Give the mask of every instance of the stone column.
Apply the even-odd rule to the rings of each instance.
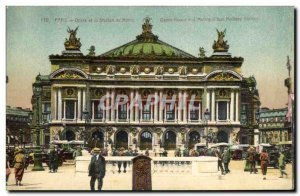
[[[131,108],[132,105],[133,107],[134,99],[134,91],[135,90],[131,89],[130,94],[130,122],[133,122],[134,120],[134,107]]]
[[[233,122],[234,120],[234,93],[232,90],[231,92],[230,107],[230,121]]]
[[[182,104],[183,106],[182,101],[182,93],[179,89],[178,96],[178,122],[182,122]]]
[[[77,104],[75,100],[74,107],[74,119],[73,120],[75,121],[77,117],[77,111],[76,113]]]
[[[58,90],[58,120],[62,120],[62,100],[61,91],[61,87],[59,87]]]
[[[93,100],[91,104],[92,104],[92,109],[91,113],[92,113],[91,117],[92,121],[93,121],[95,117],[95,112],[94,114],[95,108],[95,103]],[[97,107],[97,109],[98,109],[98,108]]]
[[[106,94],[106,107],[109,107],[110,105],[109,90],[110,89],[107,89]],[[110,113],[108,108],[106,111],[106,122],[110,121]]]
[[[78,88],[77,101],[78,99],[78,113],[77,118],[79,122],[81,119],[81,88]]]
[[[154,102],[155,100],[154,109],[154,122],[157,122],[158,120],[158,93],[156,89],[155,94],[155,98]]]
[[[115,120],[115,109],[116,111],[115,104],[115,89],[113,89],[115,88],[111,89],[111,111],[110,109],[111,113],[111,121],[114,122]]]
[[[160,107],[159,108],[159,122],[163,122],[163,108],[164,110],[163,106],[164,108],[163,103],[163,89],[161,89],[160,92],[160,96],[159,100],[160,98],[159,103]]]
[[[236,120],[238,123],[239,119],[239,93],[240,92],[236,91],[236,100],[235,104],[236,110]]]
[[[63,106],[64,104],[63,108],[64,106],[63,119],[66,119],[66,101],[64,99],[63,104],[64,102]]]
[[[86,102],[86,93],[85,89],[82,89],[83,98],[82,99],[83,110],[86,110],[87,109]]]
[[[216,103],[216,116],[215,120],[218,121],[218,114],[219,116],[218,111],[218,101],[214,102]]]
[[[226,105],[226,112],[227,110],[226,118],[227,122],[229,119],[229,102],[227,100]]]
[[[54,110],[51,111],[52,115],[52,119],[57,120],[57,88],[52,88],[53,92],[53,99],[51,101],[52,107],[50,107]]]
[[[183,122],[186,123],[187,121],[187,94],[186,90],[184,90],[183,97]]]
[[[215,115],[215,91],[213,88],[212,93],[212,98],[211,102],[212,102],[211,114],[212,118],[211,121],[215,121],[216,120]]]
[[[205,112],[206,110],[207,108],[211,114],[210,101],[210,90],[207,89],[207,94],[206,101],[206,105]]]
[[[137,88],[135,94],[136,94],[135,99],[135,105],[136,103],[135,110],[135,122],[138,122],[139,120],[139,108],[138,99],[139,93]]]

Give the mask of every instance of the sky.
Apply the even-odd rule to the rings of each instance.
[[[246,77],[254,75],[257,81],[257,87],[259,91],[262,107],[277,108],[286,107],[287,99],[287,90],[284,84],[284,79],[288,77],[288,72],[286,68],[287,54],[291,59],[293,75],[294,71],[294,7],[288,7],[7,7],[6,12],[6,75],[10,78],[7,84],[6,105],[31,108],[32,85],[37,74],[50,74],[50,67],[49,54],[60,54],[64,49],[64,41],[68,36],[67,30],[68,26],[73,29],[79,26],[77,34],[82,44],[81,50],[84,55],[88,53],[87,49],[93,44],[96,48],[96,56],[135,39],[141,32],[141,26],[145,17],[149,16],[153,25],[152,33],[159,35],[159,39],[195,56],[199,54],[199,47],[204,47],[209,57],[212,53],[212,44],[217,38],[216,28],[220,30],[227,29],[225,38],[230,46],[229,52],[234,56],[245,58],[242,67],[242,75]]]

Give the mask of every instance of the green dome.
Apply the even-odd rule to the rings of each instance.
[[[175,47],[163,42],[158,39],[158,37],[151,32],[152,26],[149,21],[151,21],[146,18],[145,22],[142,26],[143,30],[142,34],[137,36],[135,40],[107,52],[99,56],[106,57],[118,57],[122,58],[122,57],[145,58],[195,58],[194,56],[183,51]]]
[[[160,58],[158,57],[164,58],[162,57],[175,58],[194,58],[193,56],[189,54],[159,40],[155,42],[141,42],[137,40],[136,40],[126,44],[101,55],[101,56],[108,57],[153,57]]]

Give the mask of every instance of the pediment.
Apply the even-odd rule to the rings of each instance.
[[[206,80],[211,81],[241,81],[242,79],[242,78],[238,73],[231,71],[216,71],[212,72],[206,76]]]
[[[72,68],[65,68],[57,70],[50,75],[50,79],[87,79],[88,77],[88,75],[81,70],[80,69]]]

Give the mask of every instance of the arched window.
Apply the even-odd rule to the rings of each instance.
[[[142,150],[146,150],[148,148],[150,151],[152,148],[152,134],[148,131],[144,131],[140,136],[140,149]]]
[[[175,150],[176,148],[176,134],[172,131],[167,131],[164,136],[164,146],[165,150]]]
[[[116,149],[123,147],[123,148],[128,149],[128,133],[125,131],[119,131],[116,135]]]
[[[217,139],[219,143],[223,142],[228,143],[228,134],[224,131],[220,131],[219,133],[218,131],[217,138]]]
[[[73,131],[69,130],[67,130],[66,133],[66,140],[69,141],[75,140],[75,133]]]
[[[193,149],[195,144],[201,142],[199,141],[200,139],[200,135],[199,133],[195,131],[192,131],[189,133],[188,144],[189,149]]]
[[[95,131],[92,133],[92,137],[90,141],[90,145],[91,149],[96,147],[99,148],[103,148],[104,144],[104,137],[103,132],[98,130],[99,131]]]

